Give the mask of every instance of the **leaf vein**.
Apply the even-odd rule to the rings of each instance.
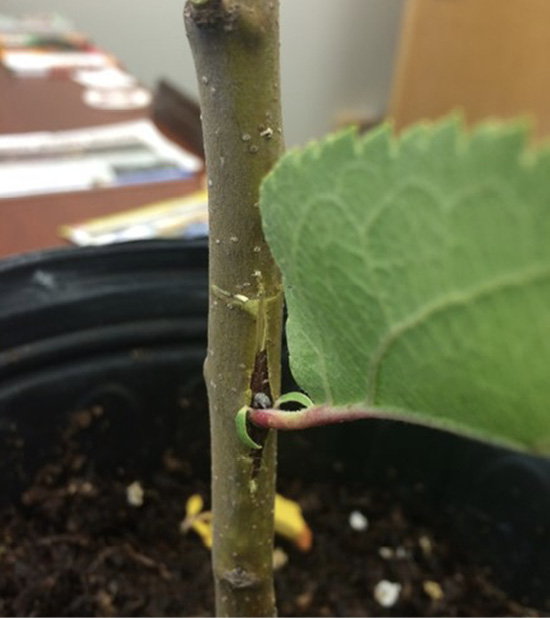
[[[385,358],[391,348],[403,335],[425,323],[434,316],[461,305],[467,305],[499,293],[505,290],[539,284],[542,281],[550,279],[550,264],[540,264],[531,268],[504,276],[478,286],[472,289],[451,293],[423,306],[411,315],[397,323],[386,332],[380,339],[371,356],[367,372],[367,404],[375,405],[380,369]]]

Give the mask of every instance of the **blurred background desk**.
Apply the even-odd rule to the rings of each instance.
[[[100,111],[86,106],[82,99],[83,87],[67,78],[61,77],[37,78],[17,78],[0,66],[0,134],[42,131],[66,130],[154,117],[157,127],[166,135],[195,154],[200,154],[200,131],[198,110],[167,84],[161,83],[156,91],[152,105],[137,111]],[[191,179],[95,190],[41,195],[31,197],[0,199],[0,258],[8,255],[67,244],[58,235],[60,225],[77,222],[93,217],[119,212],[160,200],[182,196],[197,189],[202,181],[199,177]]]

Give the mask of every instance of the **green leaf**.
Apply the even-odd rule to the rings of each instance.
[[[266,236],[283,276],[289,315],[287,330],[292,371],[299,385],[318,403],[333,406],[335,418],[342,407],[379,409],[408,419],[537,452],[550,452],[550,150],[527,151],[527,128],[521,124],[485,124],[467,135],[458,117],[443,122],[415,127],[396,140],[387,125],[362,138],[349,131],[285,156],[264,182],[260,201]]]

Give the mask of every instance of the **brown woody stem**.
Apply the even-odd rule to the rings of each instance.
[[[255,405],[255,400],[273,401],[279,394],[282,315],[282,294],[280,278],[263,236],[258,205],[260,182],[283,151],[280,104],[278,38],[278,2],[273,0],[189,0],[185,10],[185,23],[198,74],[209,188],[209,269],[210,283],[208,351],[205,367],[210,409],[212,449],[212,493],[214,524],[213,566],[216,588],[216,614],[228,616],[275,616],[272,574],[273,518],[275,485],[276,435],[273,431],[256,430],[255,439],[263,448],[254,451],[242,444],[235,433],[234,414],[244,405]]]

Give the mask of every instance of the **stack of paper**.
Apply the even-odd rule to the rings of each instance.
[[[59,71],[68,71],[84,68],[102,68],[115,65],[115,61],[111,56],[95,48],[85,36],[75,31],[70,23],[56,15],[39,15],[20,18],[16,18],[0,15],[0,51],[2,63],[11,71],[19,76],[42,76]]]
[[[208,207],[207,192],[203,190],[185,197],[156,203],[122,213],[94,219],[77,224],[63,226],[60,231],[61,236],[80,246],[103,245],[129,241],[159,238],[191,238],[207,236]]]
[[[131,122],[67,131],[0,135],[0,198],[11,198],[39,194],[185,179],[201,171],[203,165],[201,159],[165,138],[148,119]]]

